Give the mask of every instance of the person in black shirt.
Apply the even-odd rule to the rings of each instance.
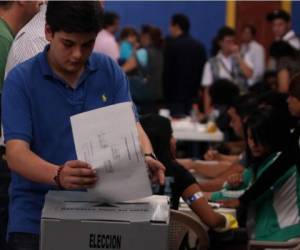
[[[206,199],[201,195],[203,195],[194,177],[175,160],[175,152],[176,148],[175,145],[176,141],[172,136],[172,130],[170,122],[167,118],[162,117],[158,115],[149,115],[141,117],[140,121],[151,142],[157,157],[163,163],[166,168],[166,179],[165,186],[160,187],[158,194],[164,195],[169,194],[171,197],[171,207],[177,210],[180,196],[189,203],[191,208],[207,226],[216,230],[226,230],[230,228],[231,219],[215,212],[208,204]]]
[[[204,65],[206,61],[206,53],[203,45],[189,34],[190,24],[189,20],[184,14],[174,14],[171,19],[170,32],[171,36],[166,38],[164,53],[164,70],[163,74],[164,90],[164,95],[172,115],[187,114],[190,112],[193,99],[197,98],[197,95]]]

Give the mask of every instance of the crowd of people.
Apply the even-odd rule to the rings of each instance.
[[[38,250],[41,213],[46,192],[53,189],[85,189],[93,186],[99,178],[92,166],[76,159],[76,155],[69,117],[75,114],[123,102],[132,101],[140,143],[153,178],[153,192],[171,196],[171,208],[178,209],[180,196],[184,199],[205,224],[212,229],[211,237],[222,238],[222,232],[245,227],[249,238],[260,240],[283,241],[299,238],[300,232],[299,126],[300,108],[300,40],[291,28],[290,14],[280,9],[266,15],[266,22],[271,22],[275,40],[268,49],[256,41],[256,28],[250,24],[244,26],[241,35],[241,42],[237,43],[235,30],[226,26],[219,28],[212,43],[211,57],[207,54],[203,44],[190,35],[190,21],[186,15],[179,13],[172,16],[170,22],[170,36],[164,38],[160,28],[150,24],[143,25],[140,30],[128,26],[119,31],[121,19],[116,13],[103,11],[103,7],[99,1],[70,1],[62,2],[50,1],[46,4],[38,1],[0,1],[0,59],[1,117],[4,142],[1,147],[0,186],[0,249],[19,250]],[[189,115],[192,107],[197,109],[196,122],[205,122],[212,118],[225,135],[225,141],[216,149],[207,151],[200,161],[188,158],[178,158],[170,120],[157,114],[160,107],[169,108],[172,116]],[[217,213],[209,206],[208,201],[219,202],[225,206],[236,208],[238,212],[237,220],[231,216]],[[191,171],[204,178],[200,183],[196,181]],[[210,249],[220,249],[220,245],[212,244]],[[105,92],[105,102],[98,97]],[[227,247],[238,239],[233,238]],[[240,244],[246,248],[246,240]],[[237,196],[232,199],[233,191]],[[225,249],[227,244],[220,243]]]

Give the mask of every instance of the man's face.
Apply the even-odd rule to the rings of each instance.
[[[219,43],[221,50],[225,55],[228,55],[232,53],[232,50],[235,45],[235,37],[233,36],[225,36]]]
[[[142,33],[140,37],[141,46],[145,48],[149,47],[151,43],[151,39],[149,34],[147,33]]]
[[[263,145],[258,143],[255,143],[252,133],[250,129],[247,129],[247,143],[252,155],[256,158],[261,157],[265,155],[270,151],[269,147]]]
[[[169,27],[169,30],[171,37],[176,38],[177,36],[178,30],[178,26],[171,23]]]
[[[289,95],[288,100],[287,98],[288,106],[289,110],[292,115],[296,117],[300,117],[300,100],[297,98],[293,96]]]
[[[120,20],[119,19],[115,19],[114,24],[112,26],[111,30],[113,34],[116,34],[118,31],[120,27]]]
[[[246,43],[250,42],[251,40],[252,42],[253,37],[250,29],[249,28],[245,28],[242,33],[242,41]]]
[[[272,21],[272,29],[275,36],[278,39],[282,38],[288,31],[290,26],[290,23],[280,18],[279,18]]]
[[[83,69],[84,66],[93,49],[94,44],[97,33],[68,33],[60,31],[53,33],[50,26],[46,25],[45,33],[46,35],[46,39],[50,42],[50,46],[49,55],[51,58],[51,62],[55,64],[53,66],[63,72],[68,73],[76,73]]]
[[[24,14],[24,20],[26,24],[40,9],[40,7],[43,3],[43,1],[25,1],[21,4],[23,4]]]

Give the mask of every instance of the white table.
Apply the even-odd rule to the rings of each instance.
[[[207,142],[220,142],[224,140],[224,136],[222,132],[218,130],[214,132],[207,132],[207,126],[206,124],[194,123],[191,122],[190,118],[182,118],[184,119],[172,120],[171,119],[171,123],[173,131],[173,135],[177,140],[182,141]]]

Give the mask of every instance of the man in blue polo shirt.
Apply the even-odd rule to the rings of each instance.
[[[42,53],[19,65],[8,74],[3,93],[3,121],[7,160],[12,172],[12,180],[10,190],[10,204],[8,234],[8,241],[12,250],[37,250],[39,245],[40,218],[46,192],[51,189],[59,187],[67,189],[89,188],[94,185],[97,179],[95,172],[89,164],[76,160],[76,155],[70,123],[70,116],[83,112],[117,103],[131,101],[126,77],[119,67],[110,59],[103,55],[91,54],[96,36],[101,27],[102,11],[99,1],[75,2],[68,1],[64,2],[49,1],[46,16],[45,34],[49,44]],[[145,158],[154,177],[162,184],[164,177],[164,168],[161,163],[154,159],[151,145],[139,122],[137,123],[141,144],[146,156]]]

